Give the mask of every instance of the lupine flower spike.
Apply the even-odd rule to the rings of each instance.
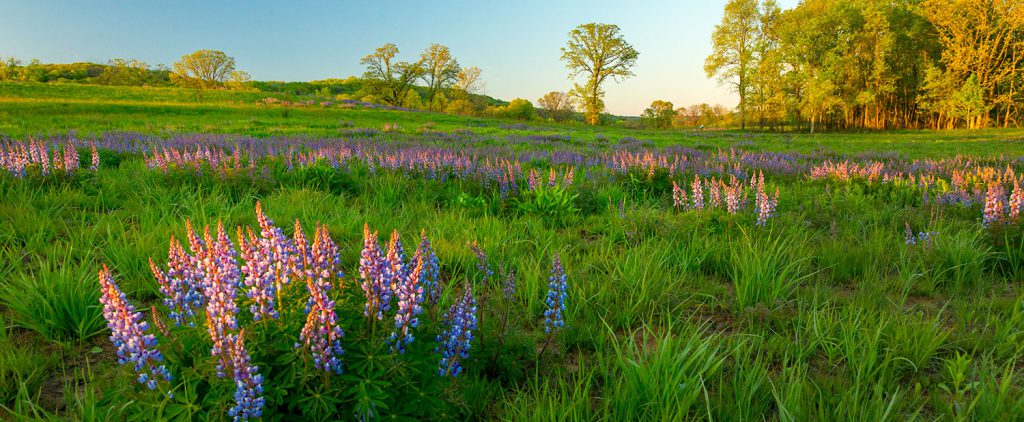
[[[544,313],[545,321],[544,319],[545,332],[550,334],[559,330],[564,327],[564,317],[565,305],[567,294],[567,288],[566,275],[558,254],[554,254],[551,274],[549,278],[549,287],[545,302],[547,309]]]
[[[236,405],[229,410],[229,415],[236,421],[244,421],[250,419],[257,419],[261,417],[265,401],[263,397],[262,375],[260,375],[258,366],[253,365],[244,343],[244,330],[238,334],[230,336],[227,346],[234,380],[236,387],[236,391],[234,395]]]
[[[99,273],[99,281],[101,288],[100,302],[103,306],[103,314],[108,323],[107,325],[111,332],[110,340],[117,349],[118,364],[131,364],[138,375],[137,381],[154,390],[160,380],[171,381],[172,377],[167,368],[162,364],[163,356],[157,348],[157,340],[152,334],[146,334],[149,325],[143,320],[143,313],[135,311],[134,306],[130,304],[115,282],[107,266],[103,265]]]
[[[313,356],[314,367],[325,372],[332,371],[337,374],[342,374],[342,364],[340,357],[344,352],[340,342],[345,333],[338,324],[335,309],[335,301],[330,298],[328,293],[331,288],[330,278],[335,276],[342,277],[342,273],[335,270],[339,265],[338,249],[329,236],[326,226],[318,226],[312,248],[312,267],[307,282],[310,297],[306,305],[307,319],[300,335],[300,339]]]
[[[458,376],[463,370],[462,362],[469,357],[469,353],[474,336],[473,332],[477,329],[477,306],[468,283],[464,289],[463,295],[452,306],[445,316],[444,331],[437,337],[438,345],[437,350],[441,355],[438,370],[440,376]]]

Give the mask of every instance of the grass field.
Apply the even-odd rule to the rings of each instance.
[[[227,242],[215,240],[218,221],[240,252],[251,239],[272,242],[274,231],[258,226],[257,203],[287,239],[295,239],[297,221],[311,244],[318,224],[337,245],[339,261],[327,277],[300,275],[271,295],[281,316],[254,320],[262,293],[246,283],[230,283],[247,354],[262,376],[263,417],[267,420],[429,419],[576,420],[1015,420],[1024,418],[1024,232],[1019,221],[1024,130],[834,134],[648,131],[493,120],[414,112],[258,105],[261,94],[216,92],[199,103],[189,91],[0,83],[0,150],[8,154],[30,145],[64,154],[75,145],[77,171],[44,170],[39,160],[0,175],[0,419],[226,420],[237,399],[235,383],[218,375],[206,318],[212,299],[196,309],[195,327],[175,325],[148,260],[166,270],[172,238],[197,258]],[[382,320],[365,317],[369,258],[364,226],[378,232],[381,254],[395,251],[388,241],[395,230],[404,242],[405,264],[414,269],[422,229],[438,258],[438,277],[424,286],[423,312],[405,353],[392,352],[397,298]],[[144,313],[171,379],[141,367],[157,383],[148,390],[130,365],[119,365],[102,306],[97,273],[104,264],[135,309]],[[307,299],[322,277],[336,312],[342,374],[323,370],[300,335],[307,320]],[[469,291],[476,301],[475,326],[461,374],[453,376],[435,347],[453,326],[443,323]],[[560,305],[555,255],[564,267],[567,288],[564,309]],[[212,238],[190,244],[186,220],[198,231],[210,225]],[[239,254],[217,269],[256,261]],[[238,226],[255,228],[254,238],[235,236]],[[90,170],[93,144],[98,148],[98,169]],[[564,327],[548,322],[561,310]]]

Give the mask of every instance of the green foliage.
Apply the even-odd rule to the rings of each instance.
[[[704,328],[695,327],[682,333],[670,331],[660,334],[647,327],[629,333],[625,338],[613,340],[611,354],[599,356],[599,372],[604,380],[605,389],[600,413],[613,420],[687,420],[706,412],[707,381],[713,378],[721,368],[724,361],[719,348],[712,340],[703,338]]]
[[[803,247],[801,239],[783,234],[754,237],[743,231],[742,238],[736,240],[730,250],[731,260],[729,275],[735,289],[737,304],[740,309],[761,304],[775,307],[777,301],[787,301],[806,275],[807,258],[800,255]]]
[[[557,187],[547,187],[541,186],[525,195],[518,203],[519,210],[523,213],[540,217],[546,221],[558,225],[571,223],[576,217],[579,210],[574,203],[580,194],[571,192],[569,188]]]
[[[21,274],[0,287],[0,303],[13,311],[17,322],[49,339],[57,341],[84,341],[103,332],[106,324],[102,316],[102,309],[99,303],[100,292],[94,281],[93,266],[88,262],[74,262],[69,251],[62,256],[53,256],[48,260],[39,260],[37,269]]]

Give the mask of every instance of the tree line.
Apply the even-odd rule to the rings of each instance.
[[[711,39],[715,51],[706,59],[705,72],[733,89],[741,98],[737,109],[740,126],[755,124],[760,128],[800,127],[809,130],[848,129],[931,128],[937,129],[1021,126],[1024,71],[1024,3],[1019,0],[805,0],[793,9],[781,10],[773,0],[729,0]]]

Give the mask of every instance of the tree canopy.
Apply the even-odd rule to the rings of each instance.
[[[639,54],[623,37],[618,26],[609,24],[589,23],[578,26],[570,32],[567,45],[561,49],[561,57],[570,71],[570,79],[582,75],[586,77],[585,85],[575,84],[572,94],[581,102],[587,124],[597,124],[600,120],[600,113],[604,111],[602,84],[610,77],[617,81],[633,76],[632,69],[635,65]]]

